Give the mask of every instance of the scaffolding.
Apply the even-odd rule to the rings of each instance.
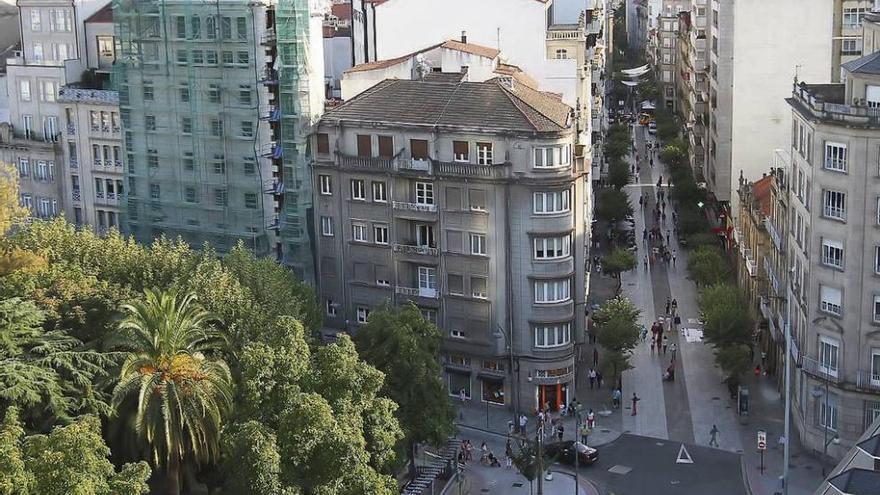
[[[114,0],[113,11],[118,54],[112,77],[120,96],[120,111],[124,125],[126,198],[122,206],[122,227],[143,243],[163,234],[182,238],[198,249],[208,242],[222,254],[241,240],[259,256],[273,254],[295,269],[305,280],[313,281],[314,266],[308,222],[311,206],[311,183],[308,172],[309,96],[309,8],[307,0],[244,1],[239,0]]]

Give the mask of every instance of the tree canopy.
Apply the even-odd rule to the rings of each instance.
[[[640,340],[638,321],[640,312],[629,299],[618,296],[603,303],[594,313],[593,319],[598,329],[597,341],[606,349],[606,356],[603,361],[607,374],[618,382],[623,371],[630,368],[629,359],[632,351]]]

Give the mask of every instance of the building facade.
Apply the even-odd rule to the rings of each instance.
[[[708,92],[708,63],[706,45],[706,17],[708,0],[693,0],[689,11],[679,13],[679,29],[677,35],[677,50],[678,54],[675,67],[676,89],[676,110],[688,130],[686,134],[689,141],[688,152],[689,164],[700,181],[705,177],[707,118],[709,97]]]
[[[823,441],[836,435],[841,439],[840,446],[830,444],[828,452],[838,458],[880,414],[880,254],[880,177],[877,164],[880,159],[880,121],[876,112],[880,97],[880,52],[843,64],[845,84],[798,84],[788,101],[793,113],[789,232],[787,241],[789,266],[791,270],[792,334],[796,342],[798,369],[795,391],[795,423],[805,443],[817,451],[823,451]]]
[[[665,107],[676,112],[677,74],[678,59],[680,55],[678,46],[680,23],[680,13],[689,11],[690,2],[686,0],[664,0],[661,11],[658,15],[655,28],[649,44],[649,54],[653,64],[657,81],[658,97],[656,103]]]
[[[274,254],[309,282],[314,277],[309,220],[311,204],[307,139],[311,124],[322,111],[324,92],[322,45],[323,11],[319,2],[302,0],[247,2],[239,0],[218,0],[200,3],[151,1],[119,4],[113,13],[120,51],[114,69],[114,84],[119,93],[124,142],[125,201],[122,210],[124,230],[143,243],[163,234],[182,238],[196,248],[208,242],[222,253],[240,242],[260,255]]]
[[[368,320],[370,311],[387,300],[395,304],[414,303],[442,330],[445,373],[450,395],[527,412],[549,402],[553,409],[575,397],[574,368],[575,347],[584,337],[585,260],[591,209],[588,167],[576,146],[573,110],[555,98],[518,83],[513,77],[503,77],[483,82],[388,80],[327,113],[319,123],[314,145],[317,155],[314,171],[316,206],[319,293],[328,326],[353,331]]]

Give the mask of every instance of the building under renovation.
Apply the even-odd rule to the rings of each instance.
[[[241,241],[258,255],[274,254],[309,282],[315,278],[309,223],[312,193],[309,172],[308,134],[323,105],[322,2],[305,0],[155,0],[151,1],[115,0],[113,14],[119,51],[113,75],[124,129],[126,196],[122,209],[122,228],[143,243],[161,235],[181,237],[196,248],[208,242],[221,253]]]

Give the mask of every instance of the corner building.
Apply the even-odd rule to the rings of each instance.
[[[319,292],[327,326],[354,332],[368,320],[370,311],[388,299],[398,305],[412,302],[443,331],[444,375],[450,395],[483,404],[505,406],[527,413],[548,401],[553,409],[575,397],[574,370],[575,347],[584,338],[585,252],[591,211],[588,161],[577,141],[572,109],[556,98],[505,76],[478,83],[432,75],[422,80],[385,80],[324,115],[318,125],[313,145],[316,152],[314,176]]]

